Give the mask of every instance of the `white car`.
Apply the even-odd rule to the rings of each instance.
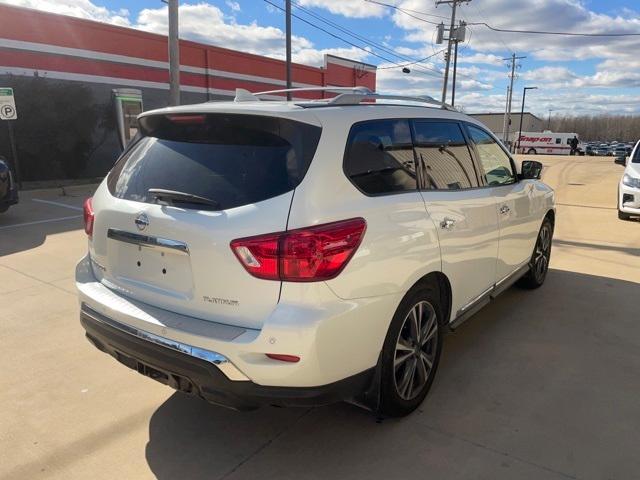
[[[618,216],[620,219],[627,220],[634,216],[640,216],[640,141],[638,141],[635,146],[627,162],[624,173],[620,181],[618,191]]]
[[[144,375],[217,404],[247,410],[265,404],[288,406],[320,405],[345,400],[365,406],[385,416],[408,415],[422,402],[434,379],[442,347],[443,336],[516,281],[531,289],[543,284],[548,268],[555,217],[553,190],[539,180],[542,164],[530,160],[517,167],[501,143],[480,122],[429,99],[382,96],[360,89],[346,89],[327,101],[263,101],[248,92],[239,92],[236,100],[147,111],[139,116],[140,136],[125,152],[85,206],[85,229],[88,235],[88,255],[77,265],[76,280],[81,308],[81,321],[92,344]]]

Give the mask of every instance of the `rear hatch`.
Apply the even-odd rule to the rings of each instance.
[[[280,282],[255,278],[244,269],[230,248],[230,242],[238,238],[286,230],[288,216],[294,190],[306,173],[318,143],[321,130],[319,126],[287,118],[231,113],[201,114],[180,113],[144,116],[140,119],[141,137],[117,163],[109,175],[106,184],[94,197],[95,219],[92,246],[93,259],[102,267],[102,282],[107,286],[135,299],[172,311],[213,321],[258,329],[279,300]]]

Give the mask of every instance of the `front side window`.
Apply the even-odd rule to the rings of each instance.
[[[496,186],[514,183],[516,179],[511,163],[510,157],[504,151],[496,141],[486,132],[476,127],[469,125],[468,128],[469,134],[477,150],[480,162],[483,168],[487,184],[491,186]]]
[[[434,190],[455,190],[478,187],[479,183],[478,178],[470,152],[459,123],[453,122],[422,121],[418,120],[414,122],[415,144],[415,150],[422,173],[424,188]]]
[[[374,195],[416,190],[417,186],[416,175],[410,128],[407,120],[374,120],[355,124],[351,129],[347,143],[344,164],[344,171],[348,178],[365,194]]]

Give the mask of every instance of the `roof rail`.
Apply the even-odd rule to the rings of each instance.
[[[356,87],[310,87],[298,88],[282,89],[258,92],[253,93],[245,89],[240,88],[236,88],[236,95],[234,101],[237,102],[260,101],[259,96],[283,94],[284,93],[311,92],[323,92],[341,94],[345,93],[364,94],[374,93],[366,87],[358,86]]]
[[[355,87],[314,87],[296,88],[275,90],[252,93],[247,90],[238,88],[237,87],[234,102],[260,101],[260,96],[269,95],[275,95],[284,93],[307,92],[320,92],[337,93],[335,97],[327,99],[311,100],[296,103],[300,106],[307,107],[339,106],[340,105],[357,105],[365,101],[392,100],[413,102],[437,106],[447,110],[456,111],[456,109],[447,103],[441,102],[429,96],[411,96],[380,94],[376,93],[366,87],[360,86]]]
[[[325,103],[328,105],[356,105],[362,103],[363,101],[380,100],[394,100],[420,103],[438,106],[447,110],[456,111],[455,108],[448,104],[437,100],[429,96],[408,96],[400,95],[380,94],[372,92],[365,94],[350,94],[348,93],[342,94],[330,99]],[[312,106],[309,102],[303,106]]]

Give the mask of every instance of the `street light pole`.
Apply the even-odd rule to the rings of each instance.
[[[521,109],[521,113],[519,125],[519,131],[518,136],[517,147],[515,153],[517,153],[520,148],[522,131],[522,127],[524,111],[526,92],[527,90],[531,90],[538,89],[538,87],[524,87],[523,92],[522,104]]]
[[[547,129],[550,130],[551,115],[552,109],[548,109],[548,124]]]

